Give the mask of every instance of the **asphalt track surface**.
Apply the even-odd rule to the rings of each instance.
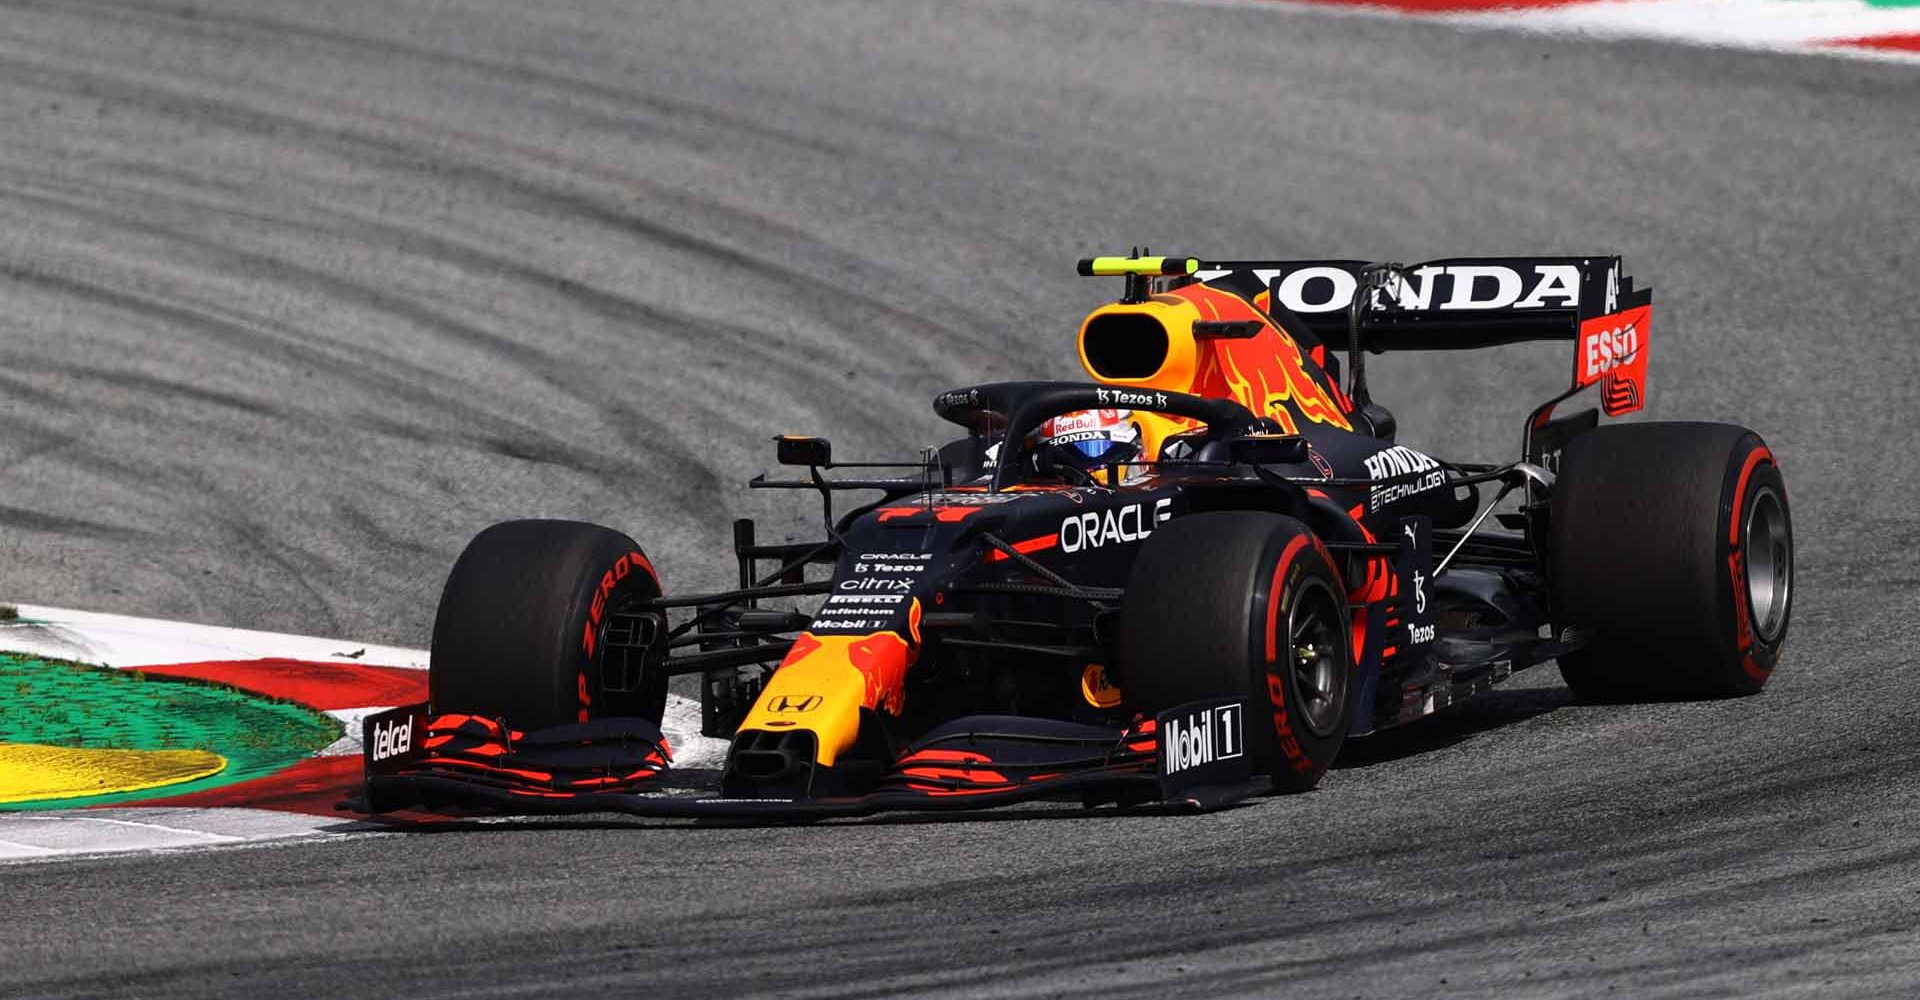
[[[1711,704],[1572,705],[1549,668],[1462,714],[1358,744],[1318,792],[1199,818],[1114,817],[1045,810],[974,822],[895,822],[752,830],[573,822],[0,869],[0,996],[291,996],[748,995],[1869,996],[1920,990],[1920,682],[1915,681],[1920,379],[1920,76],[1911,66],[1522,37],[1284,7],[1118,2],[808,3],[0,0],[0,593],[50,604],[424,645],[441,576],[471,532],[506,516],[567,516],[629,527],[678,587],[724,583],[725,518],[782,509],[738,488],[777,431],[820,431],[845,455],[903,455],[942,438],[928,398],[969,380],[1072,375],[1071,329],[1110,288],[1071,276],[1072,257],[1141,243],[1211,255],[1396,256],[1618,248],[1657,290],[1651,416],[1742,421],[1763,431],[1787,470],[1799,532],[1795,628],[1785,663],[1763,697]],[[1377,361],[1376,384],[1414,444],[1468,459],[1511,455],[1523,412],[1565,378],[1561,347]],[[804,504],[766,533],[804,532]]]

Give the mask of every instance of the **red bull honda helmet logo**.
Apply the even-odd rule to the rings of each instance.
[[[1038,430],[1039,445],[1055,449],[1056,453],[1085,467],[1126,463],[1139,455],[1140,432],[1130,410],[1103,408],[1060,415],[1044,422]]]

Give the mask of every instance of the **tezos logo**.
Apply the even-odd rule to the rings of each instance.
[[[1100,388],[1095,390],[1098,402],[1104,406],[1134,406],[1151,409],[1164,409],[1168,398],[1164,392],[1137,392],[1121,389]]]
[[[1192,768],[1241,756],[1244,752],[1241,704],[1218,706],[1165,722],[1161,734],[1162,773],[1170,775]]]
[[[1062,551],[1072,553],[1116,543],[1141,541],[1150,536],[1155,526],[1171,518],[1170,508],[1173,498],[1165,497],[1154,502],[1152,523],[1148,523],[1145,503],[1138,503],[1071,516],[1062,521],[1058,533]]]
[[[375,723],[371,753],[372,760],[377,762],[410,752],[414,719],[410,716],[403,721],[397,721],[383,724]]]

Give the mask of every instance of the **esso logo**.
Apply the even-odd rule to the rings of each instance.
[[[1583,346],[1583,381],[1593,381],[1606,373],[1632,360],[1640,348],[1640,336],[1636,325],[1630,324],[1609,330],[1600,330],[1589,334]]]

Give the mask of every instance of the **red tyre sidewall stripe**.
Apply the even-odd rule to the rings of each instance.
[[[590,601],[583,627],[582,646],[585,655],[576,672],[577,720],[582,723],[589,722],[592,703],[588,671],[598,646],[601,620],[611,602],[613,591],[637,569],[643,571],[652,583],[654,596],[663,593],[657,571],[646,555],[636,547],[618,557],[603,574]]]
[[[1317,766],[1292,730],[1284,676],[1274,668],[1279,659],[1278,614],[1286,602],[1285,586],[1296,556],[1311,542],[1318,546],[1317,539],[1306,533],[1291,538],[1278,558],[1268,589],[1265,639],[1267,691],[1272,711],[1273,730],[1277,745],[1290,767],[1299,772],[1309,772]]]
[[[1270,666],[1278,660],[1278,645],[1277,638],[1278,614],[1284,601],[1283,584],[1285,575],[1298,551],[1307,545],[1311,536],[1301,534],[1291,539],[1283,550],[1276,564],[1269,587],[1267,602],[1265,659]]]
[[[1747,489],[1755,472],[1762,463],[1773,464],[1773,456],[1766,446],[1760,445],[1747,455],[1736,482],[1730,514],[1728,565],[1735,619],[1735,638],[1743,669],[1754,681],[1764,681],[1770,673],[1770,668],[1761,666],[1754,655],[1757,638],[1752,628],[1751,611],[1744,581],[1746,554],[1740,541]]]

